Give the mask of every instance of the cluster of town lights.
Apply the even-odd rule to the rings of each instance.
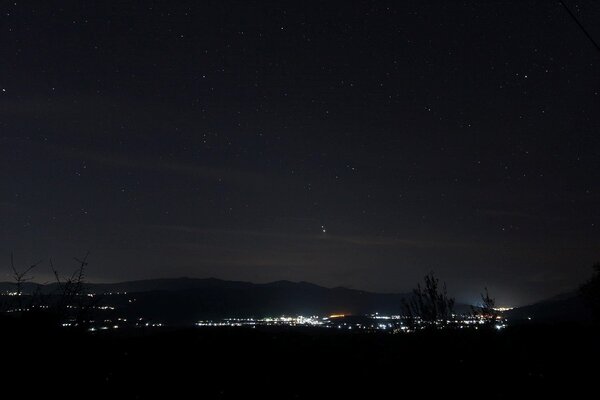
[[[326,317],[312,316],[288,316],[257,318],[227,318],[219,320],[203,320],[196,322],[195,326],[202,327],[310,327],[344,329],[348,330],[377,331],[410,332],[425,329],[429,327],[444,328],[472,328],[477,329],[482,326],[493,325],[498,331],[507,327],[506,320],[500,317],[493,320],[483,317],[467,315],[453,315],[453,319],[432,321],[425,321],[419,318],[409,318],[398,315],[381,315],[377,313],[364,316],[353,316],[341,314],[334,314]]]

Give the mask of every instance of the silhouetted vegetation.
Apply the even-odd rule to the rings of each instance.
[[[16,268],[14,260],[14,255],[15,254],[11,253],[10,260],[11,268],[16,287],[15,293],[16,297],[22,295],[22,288],[24,283],[32,280],[33,276],[31,275],[31,271],[38,266],[41,261],[33,264],[21,271]]]
[[[66,320],[70,321],[69,326],[85,328],[93,314],[93,306],[98,303],[99,296],[85,296],[85,274],[88,263],[89,251],[82,259],[74,258],[77,263],[77,268],[67,277],[61,277],[51,258],[48,263],[55,278],[56,290],[52,293],[41,293],[42,285],[36,285],[33,293],[25,293],[23,288],[25,283],[32,281],[35,277],[30,273],[42,263],[39,261],[23,269],[19,269],[15,264],[14,255],[11,253],[10,264],[15,290],[2,296],[3,300],[0,311],[13,314],[13,322],[17,322],[14,318],[19,317],[31,324],[37,321],[41,324],[46,324],[50,323],[57,324]]]
[[[32,280],[34,276],[30,273],[41,263],[41,260],[22,269],[18,268],[15,262],[15,258],[13,253],[10,254],[10,267],[11,275],[14,281],[15,289],[7,296],[2,296],[3,300],[0,304],[0,311],[11,310],[16,310],[21,311],[29,308],[35,296],[23,296],[23,288],[24,284]],[[25,297],[27,298],[27,303],[23,302]]]
[[[433,327],[437,323],[443,324],[452,317],[455,300],[447,295],[447,290],[445,282],[441,286],[438,278],[431,272],[424,277],[423,286],[420,282],[412,292],[410,298],[404,301],[404,307],[406,316],[412,320],[418,318]]]
[[[210,328],[201,330],[189,329],[123,329],[91,332],[83,329],[57,329],[55,324],[39,324],[40,319],[58,315],[84,327],[96,297],[85,296],[85,278],[88,254],[77,261],[77,269],[65,279],[50,262],[58,288],[54,294],[39,296],[50,311],[42,313],[0,314],[0,333],[3,343],[9,344],[2,355],[11,368],[3,377],[21,390],[24,398],[43,398],[56,388],[57,382],[68,380],[68,389],[60,393],[63,398],[177,398],[192,393],[200,398],[246,398],[250,397],[283,399],[342,398],[372,398],[397,396],[399,388],[405,393],[415,393],[421,398],[450,398],[458,395],[462,398],[499,398],[563,396],[572,399],[584,392],[586,383],[593,382],[596,371],[588,367],[600,357],[597,327],[576,324],[547,326],[540,324],[510,326],[499,333],[475,329],[420,330],[406,334],[376,332],[347,334],[331,329],[293,328]],[[415,289],[405,305],[407,313],[433,325],[452,318],[454,299],[448,296],[445,285],[430,272]],[[486,288],[479,307],[473,309],[474,314],[491,322],[497,317],[495,301]],[[33,296],[22,293],[24,282],[31,281],[31,267],[20,270],[14,267],[15,288],[19,287],[21,300],[33,301]],[[588,296],[597,292],[600,268],[595,266],[595,276],[581,288]],[[40,370],[31,367],[43,362],[51,363],[52,368]]]
[[[74,258],[77,263],[77,267],[70,276],[62,279],[50,258],[50,266],[53,273],[59,289],[57,294],[58,298],[54,305],[56,313],[63,318],[70,317],[73,321],[73,325],[80,328],[86,328],[93,313],[93,307],[99,302],[99,296],[86,296],[85,289],[85,275],[88,264],[89,250],[82,259]]]
[[[479,305],[475,307],[471,307],[473,316],[485,322],[485,325],[490,326],[496,323],[496,322],[501,315],[496,309],[496,300],[489,295],[488,289],[486,286],[484,293],[481,293],[481,301]]]
[[[600,321],[600,263],[596,263],[592,268],[594,269],[593,275],[589,280],[580,287],[580,291],[586,303],[590,308],[596,321]]]

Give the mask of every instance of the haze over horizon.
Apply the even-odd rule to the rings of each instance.
[[[380,292],[407,293],[432,270],[460,302],[475,302],[486,286],[501,305],[522,305],[573,290],[591,274],[590,266],[600,259],[600,55],[559,2],[526,1],[505,3],[428,1],[228,2],[119,1],[86,3],[70,1],[8,2],[1,6],[0,43],[0,267],[0,281],[10,281],[10,252],[20,266],[46,259],[34,275],[39,282],[52,280],[46,262],[51,256],[62,271],[73,270],[72,258],[91,250],[88,280],[113,282],[183,276],[257,282],[288,280]],[[600,39],[600,7],[584,0],[571,9],[593,36]]]

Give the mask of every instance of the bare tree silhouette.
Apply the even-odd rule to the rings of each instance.
[[[416,319],[420,319],[430,327],[434,327],[438,325],[446,325],[446,322],[452,318],[453,311],[455,302],[454,298],[448,297],[447,292],[446,283],[440,285],[439,280],[432,271],[424,277],[423,287],[420,282],[412,292],[410,299],[405,299],[403,307],[408,318],[414,323]]]
[[[592,276],[587,282],[580,286],[580,292],[585,301],[591,310],[594,317],[596,321],[600,321],[600,263],[597,263],[592,266],[594,272]]]
[[[85,275],[88,264],[89,251],[88,250],[82,259],[74,258],[78,265],[71,275],[62,279],[51,258],[50,261],[50,267],[52,271],[59,288],[58,291],[58,299],[54,306],[54,310],[62,319],[70,317],[74,320],[76,326],[82,328],[87,326],[92,313],[99,300],[99,296],[88,296],[85,292]]]
[[[11,267],[14,279],[16,284],[16,288],[15,295],[19,296],[23,294],[22,293],[23,284],[33,279],[33,276],[29,275],[31,271],[38,266],[41,260],[31,265],[22,271],[17,270],[14,261],[14,255],[11,251],[10,262],[11,260]]]
[[[37,267],[41,262],[41,260],[37,262],[32,264],[28,267],[23,270],[17,269],[14,259],[14,255],[11,251],[10,260],[10,265],[12,274],[16,287],[12,297],[15,299],[10,306],[19,309],[23,308],[23,287],[25,283],[31,281],[33,277],[30,272]]]
[[[478,307],[471,307],[471,314],[475,317],[484,321],[487,326],[490,326],[496,323],[496,322],[501,315],[499,311],[496,310],[496,303],[495,298],[492,298],[489,294],[487,286],[484,293],[481,293],[481,301]]]
[[[52,321],[56,324],[61,321],[70,320],[75,327],[86,328],[95,310],[97,304],[100,300],[100,296],[85,294],[85,283],[86,269],[88,265],[88,257],[91,252],[87,251],[83,258],[73,258],[77,263],[77,267],[68,277],[62,278],[52,259],[49,260],[50,268],[55,278],[57,288],[55,292],[42,291],[43,285],[37,285],[33,293],[25,293],[24,284],[32,280],[31,271],[41,263],[39,261],[22,270],[18,269],[15,264],[14,256],[11,252],[10,266],[15,284],[15,291],[6,296],[2,296],[3,304],[0,310],[12,312],[19,314],[26,312],[27,320]]]

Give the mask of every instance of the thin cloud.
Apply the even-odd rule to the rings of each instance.
[[[140,157],[132,157],[114,153],[108,154],[77,149],[63,148],[53,146],[53,150],[66,157],[84,160],[89,163],[94,163],[111,168],[128,168],[163,173],[171,173],[193,177],[204,180],[215,182],[233,183],[242,186],[267,186],[272,184],[273,177],[267,177],[263,174],[236,169],[220,167],[211,167],[181,162],[167,161],[160,158]]]
[[[144,226],[151,229],[166,230],[205,235],[222,235],[271,238],[278,239],[288,239],[308,241],[316,241],[326,244],[348,244],[362,246],[405,247],[426,248],[449,247],[478,247],[482,245],[466,242],[405,239],[390,236],[344,235],[295,233],[285,233],[274,231],[242,230],[232,229],[215,229],[181,225],[146,225]]]

